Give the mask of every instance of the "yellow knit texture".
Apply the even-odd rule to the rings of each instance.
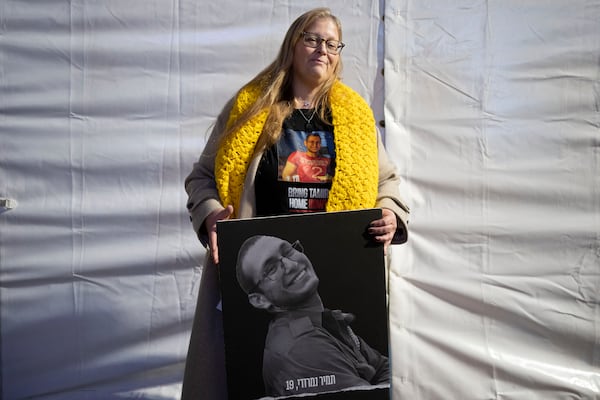
[[[378,161],[377,136],[374,119],[371,109],[361,96],[350,88],[338,81],[333,86],[330,95],[330,100],[336,152],[336,168],[326,208],[327,211],[350,210],[375,207],[378,188]],[[217,152],[215,163],[215,175],[217,187],[223,205],[233,204],[235,212],[239,206],[247,169],[252,157],[256,143],[261,133],[269,111],[264,110],[226,138]],[[256,85],[250,85],[243,88],[238,95],[228,119],[228,126],[240,116],[242,112],[254,103],[260,94],[261,88]]]

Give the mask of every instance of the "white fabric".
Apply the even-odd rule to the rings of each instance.
[[[393,333],[394,393],[405,399],[531,399],[599,398],[600,394],[598,294],[600,287],[600,82],[600,3],[588,1],[452,1],[386,1],[385,59],[386,127],[389,151],[408,177],[407,196],[412,207],[409,243],[394,250],[395,266],[391,275],[391,329]]]
[[[600,289],[600,0],[454,1],[305,2],[235,1],[206,2],[157,0],[42,2],[7,0],[0,3],[0,197],[13,207],[0,213],[0,371],[2,399],[41,399],[178,398],[204,252],[191,229],[185,208],[183,181],[202,148],[212,120],[233,92],[273,59],[290,21],[307,9],[327,4],[344,23],[344,80],[372,103],[377,120],[385,120],[386,147],[405,178],[401,190],[412,209],[408,244],[393,248],[390,284],[394,398],[533,399],[596,398],[600,396],[598,293]]]

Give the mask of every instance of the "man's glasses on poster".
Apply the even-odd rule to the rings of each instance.
[[[281,257],[280,257],[274,262],[268,263],[265,267],[263,271],[262,277],[257,281],[255,285],[250,291],[250,293],[255,292],[256,288],[262,283],[266,280],[271,281],[276,281],[279,277],[279,271],[283,269],[283,259],[288,257],[292,255],[294,250],[303,253],[304,249],[302,245],[299,240],[297,240],[292,243],[290,248],[284,251]]]

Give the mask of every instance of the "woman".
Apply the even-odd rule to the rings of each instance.
[[[222,322],[218,309],[219,297],[216,268],[212,264],[219,263],[216,222],[223,219],[305,212],[345,210],[378,207],[383,209],[382,218],[371,222],[369,233],[386,248],[392,243],[406,242],[407,209],[398,193],[399,178],[379,139],[371,109],[357,93],[340,82],[341,63],[340,54],[343,48],[341,23],[327,8],[318,8],[301,15],[289,28],[276,59],[238,92],[221,113],[201,157],[186,180],[186,190],[189,195],[188,207],[194,228],[203,244],[208,245],[210,259],[203,271],[201,285],[184,378],[183,399],[226,399]],[[299,163],[303,163],[304,175],[325,176],[329,179],[313,179],[308,182],[281,177],[288,155],[301,150],[307,154]],[[310,157],[304,143],[312,132],[318,132],[320,149],[318,157]]]

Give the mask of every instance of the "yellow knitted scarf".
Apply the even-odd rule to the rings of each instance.
[[[350,88],[338,81],[333,85],[330,95],[330,100],[336,152],[336,168],[326,208],[327,211],[335,211],[371,208],[375,206],[378,189],[378,161],[377,136],[374,119],[371,109],[361,96]],[[263,110],[236,131],[224,139],[217,153],[215,161],[215,176],[217,188],[223,205],[233,204],[235,213],[239,206],[247,169],[253,155],[255,146],[261,133],[269,111]],[[260,94],[261,88],[257,85],[248,85],[239,92],[229,116],[227,127],[240,116],[242,112],[255,102]]]

